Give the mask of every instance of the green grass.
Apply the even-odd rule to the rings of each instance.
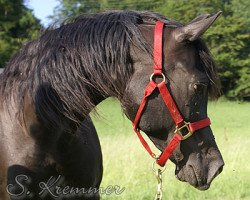
[[[239,199],[250,200],[250,112],[250,103],[224,102],[209,103],[209,115],[212,121],[212,128],[225,162],[225,166],[223,171],[213,182],[209,190],[205,191],[200,191],[185,183],[178,181],[174,175],[174,165],[170,162],[167,163],[167,169],[163,176],[163,199],[180,199],[201,200],[205,199],[216,200],[235,200]],[[156,180],[151,170],[151,166],[152,160],[143,148],[133,131],[131,122],[123,115],[118,102],[113,99],[109,99],[97,106],[97,110],[100,116],[92,115],[101,142],[103,154],[104,174],[101,186],[104,188],[110,185],[118,185],[121,187],[125,187],[125,191],[119,195],[103,195],[101,199],[138,200],[150,200],[154,199],[156,188]]]

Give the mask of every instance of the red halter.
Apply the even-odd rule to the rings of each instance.
[[[205,127],[210,126],[211,123],[209,117],[192,123],[184,121],[165,83],[165,77],[162,71],[162,47],[163,31],[164,23],[158,20],[156,23],[154,35],[154,71],[150,78],[150,81],[146,87],[144,93],[144,95],[138,110],[133,124],[134,130],[139,138],[141,142],[144,147],[152,157],[156,159],[156,161],[160,166],[164,166],[172,153],[180,142],[180,141],[188,138],[197,130],[201,129]],[[147,101],[147,97],[151,95],[157,87],[176,125],[175,134],[174,136],[160,156],[157,158],[155,154],[154,154],[149,146],[142,136],[138,127],[138,124],[142,114]],[[153,79],[155,75],[163,77],[163,81],[160,83],[156,83]],[[181,130],[183,129],[187,129],[188,133],[182,136]]]

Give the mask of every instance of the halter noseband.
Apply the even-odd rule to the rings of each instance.
[[[144,147],[152,157],[156,159],[157,165],[164,166],[172,153],[180,142],[180,141],[188,138],[196,131],[205,127],[210,126],[211,123],[209,117],[195,122],[185,122],[180,113],[167,87],[165,83],[165,77],[162,71],[162,63],[163,31],[164,23],[158,20],[156,23],[154,35],[154,72],[150,77],[150,81],[146,87],[144,91],[144,95],[138,110],[133,124],[134,130],[139,138],[141,142]],[[175,133],[173,137],[165,149],[159,157],[154,154],[149,146],[142,136],[138,127],[138,124],[142,114],[148,98],[153,92],[157,87],[176,125]],[[161,76],[163,80],[160,83],[156,83],[153,78],[156,76]],[[181,133],[184,128],[188,131],[185,135]]]

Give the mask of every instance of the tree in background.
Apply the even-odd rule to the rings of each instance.
[[[234,35],[230,36],[234,38],[234,50],[236,54],[232,60],[232,67],[236,66],[238,70],[237,73],[239,78],[236,81],[235,87],[230,91],[229,90],[229,95],[233,97],[246,97],[250,98],[250,10],[249,12],[250,5],[250,1],[246,0],[233,0],[231,4],[232,6],[232,15],[230,16],[232,23],[237,24],[237,29],[233,29]]]
[[[213,0],[192,0],[186,1],[184,0],[180,1],[168,0],[167,5],[158,9],[167,16],[170,16],[181,21],[186,22],[198,15],[204,13],[211,13],[219,10],[223,11],[223,15],[219,19],[213,26],[213,28],[209,29],[204,36],[204,38],[211,50],[217,63],[222,84],[222,92],[228,97],[241,99],[250,95],[250,50],[249,46],[250,40],[250,14],[249,10],[250,6],[250,1],[246,0],[225,0],[221,1]]]
[[[60,23],[66,20],[66,19],[74,17],[84,13],[95,13],[107,10],[151,10],[156,8],[163,4],[164,0],[136,0],[138,1],[130,0],[118,0],[120,1],[114,0],[58,0],[60,5],[56,7],[54,11],[54,15],[50,17],[52,18],[52,20],[56,23]]]
[[[21,0],[0,0],[0,67],[4,67],[4,66],[8,61],[13,54],[18,50],[23,43],[36,37],[41,29],[40,22],[37,18],[34,17],[31,10],[24,6],[24,2]]]

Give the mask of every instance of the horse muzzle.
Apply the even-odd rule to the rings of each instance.
[[[210,186],[211,183],[217,175],[218,175],[222,172],[224,164],[220,151],[216,148],[212,147],[207,150],[206,154],[200,153],[194,153],[190,154],[188,159],[185,165],[181,165],[177,164],[175,173],[177,178],[181,181],[187,182],[189,183],[196,188],[200,190],[207,190]]]

